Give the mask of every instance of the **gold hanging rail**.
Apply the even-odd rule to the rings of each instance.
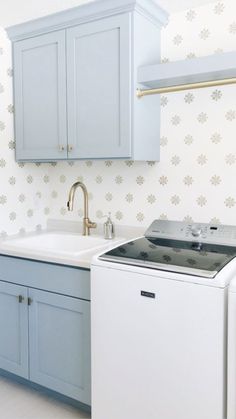
[[[191,83],[179,85],[163,87],[150,89],[137,89],[137,97],[140,98],[150,95],[161,94],[179,92],[189,90],[204,88],[211,87],[224,86],[232,84],[236,84],[236,77],[234,78],[229,78],[218,80],[207,81],[194,83]]]

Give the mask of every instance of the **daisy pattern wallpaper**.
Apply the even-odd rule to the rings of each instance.
[[[83,213],[83,201],[81,192],[77,191],[74,213],[68,213],[66,207],[69,189],[73,182],[80,180],[86,184],[89,192],[89,206],[91,219],[98,222],[103,222],[102,216],[111,211],[113,221],[117,224],[147,227],[155,218],[232,224],[236,226],[236,189],[235,185],[236,169],[236,85],[191,91],[161,96],[161,162],[101,161],[83,161],[34,164],[16,163],[14,159],[14,113],[12,93],[12,75],[11,46],[4,29],[0,29],[0,218],[0,236],[44,228],[48,218],[71,220],[81,220]],[[220,53],[236,50],[236,3],[232,0],[226,0],[171,15],[168,26],[162,30],[162,62],[191,59],[216,53],[220,57]]]

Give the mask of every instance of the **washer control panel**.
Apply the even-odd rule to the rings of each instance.
[[[179,240],[183,240],[203,242],[231,245],[236,245],[236,226],[225,225],[221,225],[202,223],[190,223],[173,221],[161,220],[155,220],[148,229],[145,234],[146,237],[158,238],[165,238]]]

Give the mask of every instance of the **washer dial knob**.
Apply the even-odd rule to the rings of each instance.
[[[195,226],[193,228],[192,226],[191,232],[194,237],[199,237],[201,235],[202,231],[201,227]]]

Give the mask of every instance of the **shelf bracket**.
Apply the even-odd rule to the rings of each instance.
[[[142,98],[142,97],[151,95],[160,94],[172,93],[184,91],[189,90],[205,88],[210,87],[224,86],[234,84],[236,84],[236,77],[234,78],[229,78],[218,80],[205,81],[201,82],[184,84],[157,88],[149,89],[137,89],[136,93],[138,98]]]

